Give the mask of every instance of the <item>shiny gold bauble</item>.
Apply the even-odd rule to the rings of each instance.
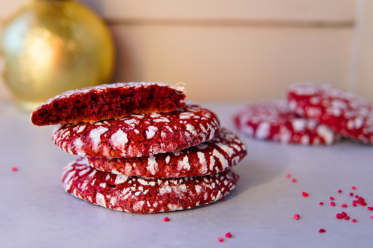
[[[91,86],[109,82],[114,66],[114,48],[112,39],[108,29],[98,16],[80,3],[68,0],[34,0],[25,5],[7,21],[3,27],[0,45],[0,54],[5,61],[4,80],[14,94],[17,104],[26,111],[31,111],[40,103],[56,95],[68,90]]]

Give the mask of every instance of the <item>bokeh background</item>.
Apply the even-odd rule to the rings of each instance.
[[[102,17],[109,27],[114,38],[117,51],[116,67],[112,82],[140,81],[158,81],[173,85],[182,82],[186,84],[188,100],[201,101],[247,101],[282,97],[287,86],[294,83],[306,81],[317,81],[331,84],[359,94],[369,100],[373,100],[373,1],[362,0],[205,0],[81,0]],[[0,1],[0,30],[2,21],[27,1],[23,0]],[[0,79],[0,100],[10,100],[12,96]]]

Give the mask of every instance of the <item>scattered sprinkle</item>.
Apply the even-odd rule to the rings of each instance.
[[[323,233],[326,232],[325,229],[321,229],[320,228],[319,233]]]
[[[357,220],[355,219],[353,219],[352,222],[357,222]]]
[[[352,192],[351,191],[349,195],[352,196],[355,194]]]
[[[355,203],[351,204],[355,207],[358,205]]]
[[[338,189],[338,193],[342,193],[342,190]]]
[[[295,220],[299,220],[300,216],[299,214],[295,214],[294,217]]]
[[[355,194],[355,198],[358,198],[360,196],[356,195]]]
[[[295,183],[296,181],[295,177],[294,179],[293,177],[292,182]]]
[[[310,195],[308,193],[304,192],[302,192],[302,194],[304,197],[308,197]]]
[[[225,199],[226,198],[221,198],[220,202],[221,201],[223,201],[224,203]]]
[[[11,170],[14,171],[18,171],[18,168],[16,167],[12,167]]]
[[[333,202],[330,203],[331,206],[335,206],[335,203]]]
[[[228,232],[224,235],[228,238],[231,238],[232,236],[230,232]]]
[[[332,197],[330,197],[330,200],[334,200],[334,198]]]
[[[167,222],[171,220],[167,217],[164,217],[163,221]]]
[[[289,177],[291,176],[289,172],[286,176],[287,178],[291,178]]]
[[[347,216],[347,213],[343,212],[341,212],[341,214],[344,218],[345,217]]]
[[[356,187],[354,186],[351,187],[353,188],[351,189],[356,190]]]
[[[338,219],[342,219],[344,217],[339,213],[337,214],[336,215],[337,220]]]
[[[218,241],[221,242],[223,242],[223,238],[219,237],[218,236]]]
[[[367,207],[367,209],[373,211],[373,207]]]
[[[324,203],[323,202],[319,202],[319,205],[323,205]]]
[[[349,216],[345,216],[345,220],[349,220],[351,218]]]
[[[341,204],[341,207],[346,208],[348,206],[345,204]]]
[[[372,218],[373,220],[373,215],[369,218]]]

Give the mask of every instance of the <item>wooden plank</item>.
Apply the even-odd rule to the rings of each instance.
[[[80,0],[89,6],[106,19],[114,21],[132,20],[150,20],[157,19],[180,20],[190,19],[201,20],[271,20],[272,22],[281,21],[301,22],[314,21],[339,22],[351,22],[354,17],[354,6],[355,0],[269,0],[206,0],[202,1],[196,0],[135,0]],[[28,0],[13,0],[0,2],[0,20],[8,16]]]
[[[287,86],[294,83],[311,80],[323,82],[347,89],[349,76],[351,37],[351,30],[337,29],[264,28],[224,27],[158,26],[111,26],[118,47],[117,62],[117,69],[113,81],[159,81],[174,85],[179,82],[185,82],[187,89],[188,100],[201,101],[229,101],[256,100],[266,98],[281,98]]]

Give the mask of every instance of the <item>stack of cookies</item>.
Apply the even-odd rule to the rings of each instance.
[[[62,182],[65,191],[77,197],[97,205],[116,210],[137,213],[153,213],[188,209],[217,201],[232,191],[236,185],[239,177],[229,169],[238,163],[246,154],[245,146],[239,138],[227,129],[221,128],[217,116],[212,112],[196,104],[183,102],[185,95],[176,88],[160,83],[116,83],[67,92],[53,98],[40,105],[31,115],[32,123],[39,126],[58,124],[54,130],[52,138],[53,142],[64,151],[79,157],[64,168]]]
[[[235,122],[238,129],[248,135],[260,139],[278,141],[284,143],[296,143],[305,145],[332,144],[344,137],[362,142],[368,144],[373,144],[373,105],[358,96],[329,85],[313,83],[301,83],[289,87],[286,94],[287,101],[264,101],[257,103],[253,103],[243,107],[236,117]]]

